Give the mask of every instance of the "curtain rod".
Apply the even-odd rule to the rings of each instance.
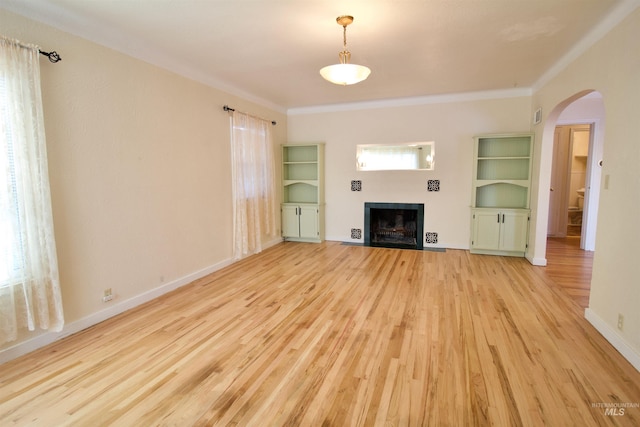
[[[232,112],[236,111],[235,109],[228,106],[229,105],[224,105],[223,108],[223,110],[228,112]],[[273,125],[275,125],[278,123],[275,121],[271,121],[272,126]],[[259,117],[255,117],[264,120],[266,120]]]
[[[43,51],[38,48],[38,52],[42,55],[47,57],[51,63],[56,63],[62,60],[62,59],[58,53],[54,51],[48,52]],[[0,35],[0,39],[6,40],[13,44],[23,48],[32,49],[35,47],[39,47],[32,44],[28,44],[24,43],[19,40],[13,39]]]
[[[57,52],[54,51],[50,52],[45,52],[41,50],[39,50],[39,52],[40,54],[45,56],[48,57],[49,61],[53,63],[56,63],[62,60],[60,56]]]

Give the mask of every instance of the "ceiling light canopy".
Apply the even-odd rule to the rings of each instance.
[[[350,63],[351,53],[347,50],[346,43],[346,27],[352,23],[354,18],[351,16],[344,15],[336,18],[337,23],[343,27],[343,51],[339,52],[339,64],[323,67],[320,71],[321,76],[330,82],[341,85],[351,85],[365,80],[369,75],[371,71],[368,67]]]

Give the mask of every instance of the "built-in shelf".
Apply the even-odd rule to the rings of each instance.
[[[474,165],[472,191],[472,214],[471,252],[502,255],[524,256],[528,239],[529,209],[533,139],[531,134],[519,134],[515,135],[499,135],[483,136],[475,138]]]
[[[282,208],[282,234],[285,239],[298,241],[319,242],[324,239],[324,191],[323,178],[324,144],[290,144],[282,146],[282,195],[283,199]]]
[[[472,206],[490,208],[503,207],[529,209],[532,143],[532,135],[513,135],[511,136],[497,136],[477,137],[475,143],[475,151],[473,193]]]

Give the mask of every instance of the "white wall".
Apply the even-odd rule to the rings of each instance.
[[[41,63],[42,85],[54,222],[66,324],[64,335],[87,326],[232,262],[231,176],[228,114],[221,109],[224,104],[277,121],[274,151],[285,140],[286,116],[71,35],[0,9],[0,27],[3,35],[39,45],[46,50],[56,50],[64,59],[53,65],[43,57]],[[47,342],[52,334],[24,333],[19,341],[0,346],[0,359]],[[106,305],[100,300],[105,288],[112,288],[117,298]]]
[[[640,163],[640,128],[638,124],[638,103],[640,99],[640,62],[637,54],[640,37],[640,9],[636,9],[620,24],[534,94],[533,105],[541,107],[544,114],[543,122],[535,127],[537,151],[542,154],[539,169],[534,171],[540,186],[534,190],[534,202],[541,216],[548,208],[548,184],[553,143],[552,127],[567,102],[585,91],[598,91],[603,97],[606,124],[602,157],[603,161],[596,240],[589,307],[586,313],[587,319],[640,370],[640,266],[637,243],[640,239],[640,175],[638,167]],[[540,216],[532,228],[535,238],[535,252],[538,256],[543,253],[543,246],[546,239],[546,218]],[[622,330],[617,329],[618,314],[624,316],[624,326]]]
[[[454,96],[448,101],[442,98],[436,103],[426,101],[421,105],[382,107],[377,104],[369,108],[359,105],[357,109],[334,112],[318,112],[301,110],[289,115],[288,142],[326,142],[326,235],[328,240],[351,241],[350,232],[352,228],[364,229],[364,202],[401,202],[425,204],[425,232],[438,232],[438,244],[426,247],[469,248],[471,190],[474,135],[492,133],[530,132],[530,100],[528,96],[507,97],[502,93],[503,98],[466,100]],[[435,171],[356,171],[356,144],[419,142],[435,141]],[[440,192],[427,192],[427,182],[430,178],[440,180]],[[352,192],[350,186],[351,180],[362,180],[362,192]]]

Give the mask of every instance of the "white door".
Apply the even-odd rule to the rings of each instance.
[[[550,189],[548,226],[547,235],[555,237],[565,237],[567,233],[567,209],[568,203],[567,198],[568,194],[570,166],[570,127],[564,126],[558,126],[555,128],[554,141],[554,151],[553,156]]]

